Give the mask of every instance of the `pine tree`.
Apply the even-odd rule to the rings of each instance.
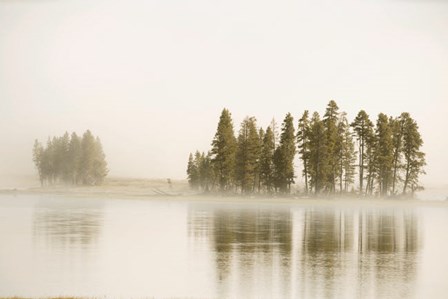
[[[339,168],[340,160],[339,162],[340,155],[338,155],[339,150],[337,146],[340,146],[341,141],[341,137],[338,133],[337,125],[339,114],[339,109],[335,101],[331,100],[328,104],[324,115],[323,122],[325,127],[326,133],[326,147],[328,159],[328,178],[327,178],[329,190],[330,193],[334,193],[336,188],[336,179],[339,175]]]
[[[226,109],[223,109],[220,118],[215,136],[212,142],[212,162],[214,166],[221,192],[230,190],[233,186],[234,181],[235,163],[236,143],[236,139],[234,135],[233,125],[230,112]]]
[[[282,124],[282,132],[280,136],[280,142],[278,147],[274,153],[274,173],[276,185],[280,192],[287,193],[291,192],[291,186],[294,182],[294,159],[296,151],[295,144],[295,133],[292,114],[288,113],[285,118]]]
[[[200,156],[198,164],[199,176],[199,184],[203,191],[208,192],[213,181],[213,170],[211,160],[211,155],[209,151],[206,155],[203,151]]]
[[[359,152],[359,174],[360,194],[363,193],[364,173],[366,153],[366,142],[370,137],[373,133],[373,124],[370,120],[368,114],[362,109],[358,114],[355,119],[351,124],[357,136],[359,147],[358,154]],[[368,140],[372,142],[372,139]]]
[[[422,188],[419,184],[418,178],[420,174],[425,174],[423,168],[426,164],[425,155],[420,149],[423,144],[423,141],[419,132],[417,122],[408,115],[402,120],[404,121],[403,140],[404,168],[405,173],[404,178],[403,194],[407,194],[409,187],[412,193],[417,190]]]
[[[81,141],[77,134],[74,131],[71,135],[70,140],[68,147],[68,161],[69,168],[70,180],[73,185],[76,185],[80,183],[80,175],[81,147]]]
[[[256,121],[254,117],[249,118],[247,117],[242,123],[237,142],[236,165],[236,178],[243,194],[253,192],[255,184],[257,163],[258,163],[259,151],[259,138],[256,126]]]
[[[187,175],[189,184],[192,189],[197,189],[199,184],[198,183],[199,179],[198,171],[199,173],[198,168],[195,162],[195,160],[192,153],[190,153],[189,156],[187,168]]]
[[[374,186],[374,182],[377,177],[377,153],[378,155],[377,146],[377,137],[374,132],[374,128],[372,127],[366,132],[365,141],[365,159],[364,157],[365,164],[364,166],[366,175],[364,179],[366,180],[366,183],[365,194],[373,195]]]
[[[355,171],[356,153],[352,135],[348,121],[345,113],[341,113],[340,117],[338,121],[338,135],[340,136],[337,146],[339,158],[339,185],[340,192],[348,192],[349,185],[353,184],[354,180]]]
[[[310,185],[314,190],[315,194],[319,194],[323,189],[327,187],[328,169],[328,155],[327,144],[326,140],[327,136],[323,122],[320,118],[319,112],[314,112],[310,124],[310,134],[309,143],[310,147],[309,158],[309,165]]]
[[[44,182],[44,173],[42,161],[44,150],[42,144],[36,139],[34,143],[33,150],[33,161],[38,171],[39,178],[41,186],[43,186]]]
[[[303,171],[302,173],[304,177],[305,181],[305,194],[309,194],[309,170],[310,148],[310,125],[309,114],[308,110],[305,110],[301,118],[299,119],[297,135],[298,149],[299,156],[302,161],[303,165]]]
[[[410,114],[406,113],[403,113],[397,118],[390,117],[389,121],[392,132],[393,156],[393,160],[392,189],[391,191],[392,195],[396,195],[396,187],[399,180],[400,182],[400,171],[403,167],[402,163],[403,141],[403,128],[404,130],[403,120]]]
[[[101,185],[104,181],[104,179],[107,175],[109,171],[107,167],[107,163],[105,157],[105,156],[101,142],[99,137],[96,137],[95,142],[95,148],[94,159],[93,163],[92,176],[94,179],[94,184],[97,185]]]
[[[270,125],[267,129],[263,139],[263,142],[260,159],[260,180],[262,185],[265,186],[268,193],[271,193],[274,183],[273,174],[274,176],[274,169],[273,160],[275,148],[275,144],[274,135]]]
[[[379,191],[381,196],[387,196],[389,191],[390,185],[392,181],[393,155],[393,149],[392,130],[390,126],[388,117],[384,114],[380,113],[377,120],[376,129],[376,138],[377,142],[376,147],[376,163],[377,173],[379,185]]]

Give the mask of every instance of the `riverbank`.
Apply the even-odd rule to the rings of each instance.
[[[113,178],[109,178],[102,186],[68,186],[60,185],[44,187],[38,187],[6,189],[0,190],[0,194],[7,194],[16,196],[25,195],[44,195],[65,196],[85,198],[86,197],[128,199],[157,200],[168,200],[202,202],[229,203],[236,204],[262,204],[279,205],[283,204],[329,206],[374,206],[378,205],[385,206],[433,206],[448,207],[448,200],[432,200],[428,198],[419,199],[399,198],[358,197],[354,195],[343,197],[338,196],[324,197],[305,196],[298,194],[286,196],[278,195],[251,195],[245,196],[234,194],[201,193],[190,189],[187,181],[183,180],[151,179]]]

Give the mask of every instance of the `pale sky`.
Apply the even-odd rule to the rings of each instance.
[[[0,0],[0,128],[3,133],[0,144],[0,174],[29,174],[35,172],[30,155],[35,137],[44,142],[49,135],[62,135],[65,131],[83,133],[87,128],[101,138],[110,168],[110,175],[155,178],[184,178],[189,151],[209,149],[221,110],[225,107],[232,111],[236,131],[246,115],[255,116],[261,126],[266,127],[273,117],[280,123],[288,111],[297,119],[305,109],[323,112],[328,101],[334,99],[351,120],[361,108],[366,110],[374,122],[379,112],[395,116],[406,110],[418,121],[424,139],[428,165],[424,182],[448,183],[446,177],[448,138],[448,1],[398,0],[342,0],[336,1],[306,0],[152,0]]]

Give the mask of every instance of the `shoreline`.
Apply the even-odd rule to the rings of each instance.
[[[104,199],[113,199],[146,200],[211,203],[221,204],[280,205],[278,206],[290,205],[298,205],[328,207],[373,206],[392,207],[441,207],[448,208],[448,200],[424,200],[416,198],[390,198],[368,197],[358,197],[354,195],[350,195],[345,197],[336,196],[324,196],[320,197],[293,195],[288,196],[250,195],[227,194],[211,193],[195,193],[189,190],[164,190],[156,187],[140,188],[121,186],[121,188],[113,188],[109,186],[94,186],[58,187],[29,188],[17,189],[0,189],[0,196],[5,195],[21,196],[34,195],[84,198],[93,197]]]

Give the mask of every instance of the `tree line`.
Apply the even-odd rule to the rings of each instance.
[[[100,139],[87,130],[80,138],[74,131],[70,136],[67,131],[62,137],[49,137],[45,147],[36,139],[34,143],[33,152],[33,161],[38,171],[41,186],[62,183],[74,185],[97,185],[101,184],[108,173],[107,164]]]
[[[348,120],[345,112],[340,112],[336,101],[329,101],[322,118],[318,112],[310,114],[308,110],[304,111],[295,128],[293,116],[289,113],[285,116],[279,133],[274,119],[265,130],[257,125],[256,117],[246,117],[242,122],[236,137],[230,110],[223,109],[218,124],[216,133],[212,141],[210,151],[190,153],[187,168],[187,175],[190,186],[194,189],[206,191],[239,192],[243,194],[260,193],[291,193],[291,185],[295,183],[294,159],[297,153],[303,169],[301,173],[304,179],[303,194],[329,194],[356,193],[362,195],[371,195],[392,196],[412,193],[423,188],[419,182],[420,175],[424,173],[425,155],[421,150],[423,143],[416,121],[406,111],[397,117],[392,117],[380,112],[375,124],[364,110],[360,111],[352,122]]]

